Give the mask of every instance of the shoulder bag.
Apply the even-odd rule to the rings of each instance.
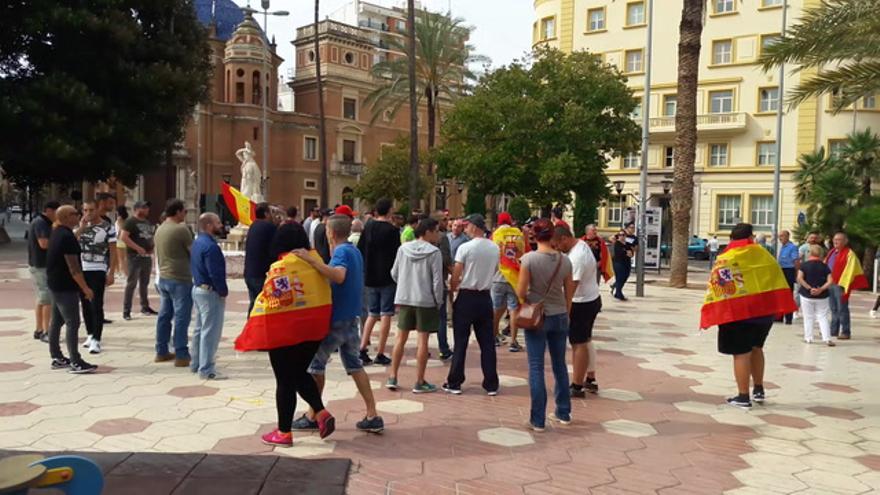
[[[558,262],[548,284],[547,290],[544,295],[541,301],[533,304],[525,302],[520,305],[519,311],[516,320],[517,327],[529,330],[538,330],[543,327],[544,317],[544,304],[543,300],[549,295],[561,266],[562,262],[562,255],[560,252]]]

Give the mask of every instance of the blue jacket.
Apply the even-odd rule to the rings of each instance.
[[[219,246],[213,236],[201,232],[194,242],[191,249],[191,268],[194,286],[207,285],[213,288],[219,296],[224,297],[228,296],[228,287],[226,281],[226,270],[225,259]]]

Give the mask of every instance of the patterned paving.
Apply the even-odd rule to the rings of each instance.
[[[401,369],[402,392],[390,392],[379,386],[385,379],[385,368],[368,369],[387,431],[380,436],[357,433],[353,424],[363,416],[363,404],[337,361],[330,363],[325,397],[337,420],[337,433],[323,442],[315,435],[297,435],[294,448],[274,450],[260,443],[257,436],[274,425],[274,381],[264,353],[236,355],[230,343],[242,325],[246,300],[243,284],[233,280],[225,334],[219,354],[219,367],[231,379],[207,383],[170,363],[152,363],[153,319],[144,316],[127,323],[119,318],[121,286],[109,289],[109,318],[117,320],[105,330],[105,353],[92,359],[105,372],[84,377],[49,370],[46,346],[31,339],[32,316],[30,288],[19,245],[0,253],[0,440],[0,449],[117,452],[207,452],[288,456],[306,458],[341,457],[354,461],[347,491],[354,494],[659,493],[669,494],[870,493],[880,489],[880,413],[876,350],[879,321],[867,319],[868,296],[859,294],[853,302],[854,339],[835,348],[802,344],[800,327],[776,326],[767,344],[768,403],[749,412],[722,405],[734,388],[730,361],[716,354],[714,334],[696,331],[700,291],[673,291],[650,285],[647,300],[607,304],[597,325],[600,395],[572,401],[574,423],[537,433],[524,428],[529,409],[526,355],[499,352],[500,395],[488,398],[479,386],[479,356],[475,346],[470,353],[463,396],[412,395],[406,387],[416,373],[410,360]],[[447,367],[437,361],[426,370],[429,382],[442,383]],[[407,360],[414,358],[414,349],[407,349]]]

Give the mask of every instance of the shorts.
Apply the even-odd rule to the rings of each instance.
[[[593,328],[596,318],[602,307],[601,298],[598,298],[593,301],[580,303],[578,302],[573,302],[570,317],[570,322],[569,341],[571,345],[589,343],[592,338]]]
[[[507,309],[511,311],[516,310],[519,306],[519,300],[514,290],[510,284],[506,282],[493,282],[491,289],[491,296],[494,310],[499,310],[505,307],[506,304]]]
[[[33,280],[36,296],[36,302],[40,305],[49,305],[52,303],[51,294],[48,287],[47,268],[29,267],[29,271]]]
[[[359,356],[360,344],[359,323],[358,318],[354,318],[331,323],[330,331],[321,343],[315,355],[310,364],[308,372],[314,375],[323,375],[331,355],[337,348],[344,368],[349,375],[364,368]]]
[[[368,287],[368,313],[370,317],[391,316],[395,315],[395,306],[394,302],[396,293],[396,284],[392,284],[381,287]]]
[[[398,325],[398,329],[405,331],[417,330],[426,333],[437,333],[440,323],[440,309],[432,307],[419,307],[399,305]]]
[[[717,343],[719,352],[723,354],[732,355],[737,355],[749,353],[755,348],[763,348],[772,326],[772,320],[766,323],[742,322],[733,322],[719,325]]]

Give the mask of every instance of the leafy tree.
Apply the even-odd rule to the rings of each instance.
[[[585,233],[585,227],[591,223],[595,223],[598,216],[597,204],[584,201],[576,200],[573,215],[574,224],[572,227],[576,238]]]
[[[868,207],[872,202],[872,182],[880,177],[880,135],[873,133],[869,127],[863,131],[853,133],[847,136],[847,140],[841,151],[841,157],[844,161],[850,174],[857,183],[859,191],[858,202],[859,209]],[[873,265],[878,243],[865,239],[865,249],[862,259],[863,269],[870,279],[873,275]]]
[[[369,204],[373,204],[381,198],[389,198],[401,202],[406,202],[410,199],[409,188],[409,138],[402,137],[392,146],[383,148],[383,152],[377,163],[368,167],[354,190],[354,195]],[[426,175],[422,171],[417,190],[417,197],[421,197],[431,188],[430,183]]]
[[[847,228],[850,233],[863,238],[874,245],[880,244],[880,203],[860,210],[848,218],[847,224]]]
[[[521,225],[527,221],[531,216],[531,208],[528,201],[522,197],[515,197],[509,202],[508,211],[515,220]]]
[[[467,194],[465,205],[465,213],[466,215],[477,213],[482,215],[486,215],[486,195],[475,188],[469,188]]]
[[[0,36],[0,160],[6,177],[19,184],[37,185],[51,182],[96,181],[113,177],[132,186],[138,175],[160,164],[167,153],[182,138],[184,125],[196,104],[206,97],[211,70],[206,31],[196,18],[192,0],[94,0],[87,2],[60,2],[48,0],[13,0],[2,7],[4,21]]]

